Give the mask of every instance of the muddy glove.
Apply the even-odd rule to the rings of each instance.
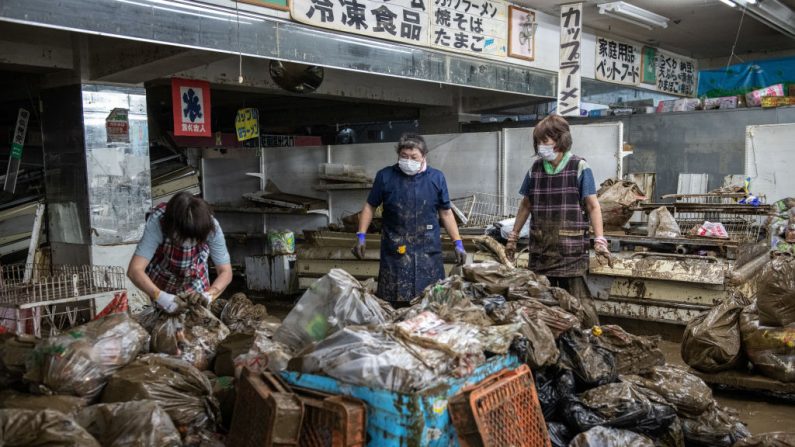
[[[173,313],[178,309],[178,304],[176,301],[176,296],[161,290],[159,290],[155,298],[155,302],[157,306],[164,311],[168,313]]]
[[[599,236],[594,238],[594,248],[596,255],[597,260],[603,267],[606,263],[611,269],[613,266],[613,257],[608,248],[608,244],[606,238]]]
[[[467,255],[463,245],[463,241],[459,239],[454,241],[455,250],[456,264],[460,266],[465,264]]]
[[[205,291],[201,293],[201,298],[200,302],[202,306],[207,307],[208,307],[211,302],[212,302],[214,297],[212,293],[208,291]]]
[[[352,253],[357,259],[362,260],[365,258],[366,240],[366,233],[356,233],[357,237],[357,241],[356,245],[351,249]]]
[[[507,242],[505,248],[505,252],[506,256],[511,262],[515,261],[516,252],[517,248],[517,243],[518,235],[512,231],[507,238]]]

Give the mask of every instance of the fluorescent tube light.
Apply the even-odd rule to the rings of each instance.
[[[746,11],[761,22],[792,38],[795,38],[795,12],[787,6],[778,0],[759,0],[757,4],[746,8]]]
[[[610,15],[614,17],[620,16],[626,19],[632,20],[636,25],[638,21],[648,26],[656,26],[662,28],[667,28],[669,19],[665,17],[639,7],[630,4],[623,1],[615,1],[597,5],[600,14]]]
[[[735,3],[730,0],[720,0],[720,2],[728,6],[733,8],[737,6]]]
[[[615,14],[610,12],[606,12],[602,14],[604,15],[638,26],[644,28],[648,30],[652,30],[651,26],[644,23]]]

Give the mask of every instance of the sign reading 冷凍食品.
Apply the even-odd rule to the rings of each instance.
[[[562,5],[561,10],[560,46],[559,51],[560,57],[558,77],[557,113],[562,116],[579,116],[581,99],[581,58],[582,10],[582,3]]]
[[[430,46],[446,50],[464,53],[475,56],[490,56],[505,57],[507,53],[508,21],[508,4],[501,0],[430,0],[432,4],[432,13],[430,27]]]
[[[597,80],[629,85],[639,85],[641,76],[641,61],[640,46],[635,44],[620,41],[615,39],[597,36],[596,43],[595,76]]]

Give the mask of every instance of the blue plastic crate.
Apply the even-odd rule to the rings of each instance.
[[[348,395],[362,400],[367,403],[367,431],[368,447],[438,447],[459,446],[457,435],[448,412],[448,400],[466,386],[475,385],[487,377],[504,369],[514,369],[522,365],[517,357],[512,355],[493,357],[475,370],[473,374],[466,378],[450,379],[447,383],[417,393],[407,394],[348,384],[329,377],[285,371],[281,374],[289,384],[334,394]]]

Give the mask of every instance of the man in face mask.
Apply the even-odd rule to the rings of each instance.
[[[459,265],[465,263],[466,255],[452,211],[445,178],[442,172],[427,165],[427,145],[420,135],[404,134],[397,145],[398,160],[397,164],[381,169],[376,176],[371,190],[360,215],[356,244],[352,250],[357,259],[365,259],[366,233],[377,207],[383,204],[383,220],[381,242],[378,296],[396,306],[406,305],[412,299],[420,294],[426,286],[444,278],[440,231],[440,222],[454,242],[456,261]]]
[[[537,124],[533,132],[533,145],[538,159],[534,160],[520,188],[520,193],[523,197],[513,228],[522,229],[532,210],[529,249],[529,269],[547,276],[553,286],[564,288],[582,302],[586,319],[583,323],[587,326],[598,324],[598,318],[583,276],[587,273],[590,242],[589,235],[589,223],[594,229],[594,248],[598,260],[612,265],[612,260],[603,231],[601,208],[597,199],[595,183],[592,172],[586,161],[570,152],[572,141],[569,126],[565,119],[558,115],[550,115]],[[509,236],[505,251],[512,260],[515,255],[518,237],[516,229]]]

